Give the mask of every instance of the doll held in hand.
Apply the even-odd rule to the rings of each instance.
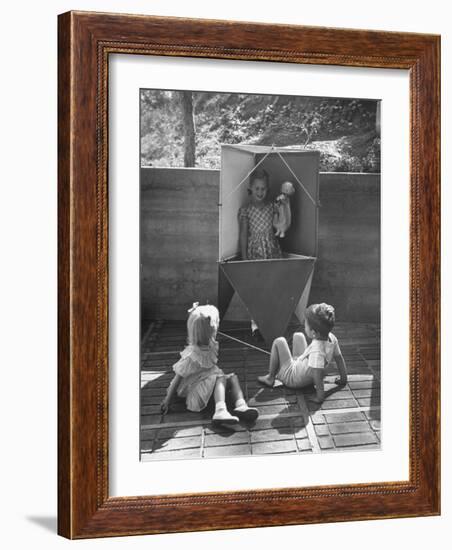
[[[291,217],[290,196],[294,194],[295,190],[293,184],[287,180],[281,186],[281,192],[278,196],[275,201],[277,216],[276,222],[274,223],[275,231],[276,229],[275,235],[280,238],[284,238],[286,232],[290,226],[291,222]]]

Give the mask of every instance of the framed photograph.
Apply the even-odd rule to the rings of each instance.
[[[440,37],[431,35],[79,12],[59,15],[58,195],[59,199],[59,419],[58,532],[67,538],[81,538],[433,515],[440,514],[439,231],[440,208],[439,75]]]

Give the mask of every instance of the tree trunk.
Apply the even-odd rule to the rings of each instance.
[[[192,92],[188,91],[181,91],[181,102],[183,115],[184,135],[184,167],[191,167],[195,166],[195,133],[194,116]]]
[[[381,126],[381,100],[377,101],[376,112],[376,131],[378,136],[380,136]]]

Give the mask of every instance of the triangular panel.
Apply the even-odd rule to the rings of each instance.
[[[221,264],[219,264],[218,275],[218,308],[220,316],[220,319],[223,319],[229,306],[235,291],[227,277],[221,267]]]
[[[256,322],[267,344],[270,345],[276,337],[281,336],[285,333],[291,317],[299,302],[313,269],[314,258],[301,258],[296,258],[271,260],[228,262],[220,264],[220,270],[224,271],[231,284],[242,300],[251,316]]]

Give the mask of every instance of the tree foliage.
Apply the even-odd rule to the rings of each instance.
[[[220,168],[220,144],[225,143],[233,144],[242,143],[296,147],[321,150],[321,171],[355,171],[378,172],[380,168],[380,140],[376,128],[377,102],[370,100],[335,98],[192,92],[195,127],[196,153],[195,166],[209,168]],[[184,166],[184,136],[187,132],[182,106],[178,92],[157,90],[143,90],[141,96],[141,157],[143,166]]]

